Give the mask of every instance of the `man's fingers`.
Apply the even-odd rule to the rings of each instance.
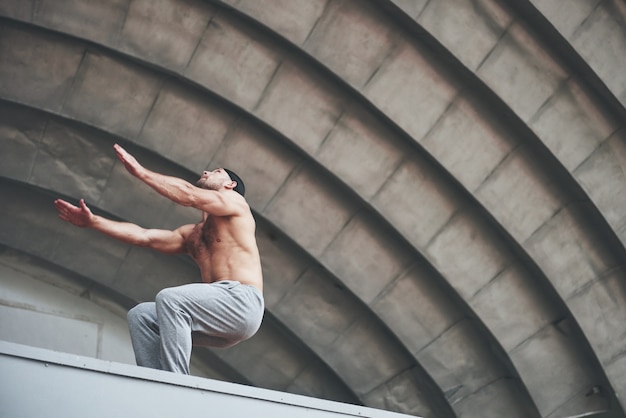
[[[76,206],[70,204],[70,203],[60,199],[56,199],[58,200],[55,200],[55,205],[57,208],[58,209],[69,209]]]
[[[88,210],[88,209],[83,199],[81,199],[80,208],[70,203],[60,199],[54,201],[55,207],[59,213],[59,216],[64,220],[69,220],[70,215],[74,212],[78,212],[81,211],[81,208]]]
[[[116,145],[115,143],[114,148],[119,158],[125,159],[126,156],[129,155],[127,151],[124,148],[117,144]]]
[[[69,204],[69,203],[59,199],[58,199],[54,201],[54,204],[57,210],[61,211],[62,210],[66,210]]]

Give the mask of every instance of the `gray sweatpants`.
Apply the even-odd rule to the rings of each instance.
[[[137,365],[180,373],[189,374],[189,363],[193,345],[225,348],[252,337],[260,327],[264,311],[264,301],[261,292],[253,286],[244,285],[237,281],[220,281],[209,284],[205,283],[196,283],[163,289],[157,295],[154,302],[140,303],[129,311],[127,315],[132,344],[135,354]]]

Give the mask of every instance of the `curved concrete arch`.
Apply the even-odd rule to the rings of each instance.
[[[524,36],[523,29],[522,30],[520,26],[513,26],[511,30],[511,31],[513,38],[517,38],[522,37]],[[326,56],[323,56],[322,60],[328,60],[332,61],[333,59],[337,60],[338,55],[330,55]],[[518,112],[522,112],[522,116],[524,116],[523,108],[522,107],[516,108],[515,104],[517,103],[513,102],[513,109]],[[522,236],[521,238],[515,234],[515,230],[513,230],[514,235],[520,242],[524,242],[526,237]],[[552,216],[550,212],[550,211],[546,212],[547,216],[546,218],[544,214],[544,220],[539,222],[541,223],[545,222],[545,220],[550,218]],[[331,31],[333,30],[329,30],[327,26],[326,28],[324,37],[325,36],[333,36],[328,34],[333,32]],[[524,40],[522,44],[525,45],[529,45],[530,43],[529,39],[527,37],[526,40]],[[341,67],[337,67],[337,71],[341,72],[342,71],[350,72],[346,69],[341,69]],[[617,263],[614,261],[610,261],[610,255],[608,260],[607,258],[607,263],[608,261],[609,265]],[[538,190],[538,188],[534,187],[525,187],[526,190],[531,189]],[[339,32],[344,33],[348,30],[344,28],[345,29],[339,29]],[[563,72],[560,73],[561,80],[564,80],[564,76],[565,77]],[[339,63],[342,65],[346,63],[343,60],[339,59]],[[511,201],[511,197],[509,194],[508,199],[503,200],[506,201]],[[528,71],[524,73],[526,74],[530,74],[532,76],[532,71]],[[510,179],[505,182],[509,184],[510,185],[511,181]],[[539,201],[544,200],[545,196],[544,197],[544,198],[539,197]],[[331,15],[333,15],[333,19],[336,19],[335,15],[337,14],[335,13]],[[512,201],[511,203],[513,204],[518,203],[519,205],[519,201],[517,202]],[[382,71],[379,69],[376,70],[379,74]],[[532,114],[527,111],[528,115],[525,116],[527,117]],[[565,395],[564,399],[568,399],[568,395]],[[401,102],[402,104],[406,103],[406,100],[402,101]],[[348,36],[348,37],[343,39],[353,39]],[[237,7],[242,3],[237,3],[236,7]],[[554,67],[552,68],[556,68],[558,75],[558,68]],[[314,50],[313,54],[316,55],[316,53]],[[405,82],[402,87],[406,86]],[[520,215],[525,216],[522,212]],[[547,410],[550,411],[549,407],[547,407]],[[358,33],[358,29],[354,32]],[[554,79],[558,81],[558,77]],[[356,21],[360,18],[355,18]],[[544,58],[544,63],[547,62]],[[519,174],[519,170],[518,172],[514,174]],[[363,23],[360,20],[359,23]],[[515,224],[515,220],[511,220],[514,222]],[[493,202],[491,202],[493,207]],[[506,97],[506,94],[503,95]],[[247,5],[247,3],[243,4]],[[467,49],[468,51],[471,49]],[[557,83],[555,85],[559,83],[557,81]],[[511,100],[507,101],[511,102]],[[519,179],[519,176],[515,176],[518,177]],[[502,91],[501,94],[503,94]],[[599,354],[602,355],[602,353]],[[387,85],[388,87],[388,82]],[[536,200],[535,203],[536,205]]]
[[[620,154],[624,126],[623,122],[624,108],[618,104],[609,103],[603,99],[603,93],[593,89],[594,84],[587,81],[588,73],[572,67],[560,51],[567,47],[560,45],[552,47],[557,41],[542,39],[526,22],[531,12],[518,17],[515,12],[529,7],[517,3],[510,7],[497,1],[480,0],[465,3],[460,7],[450,7],[450,1],[431,2],[416,9],[405,8],[406,13],[418,24],[424,27],[458,59],[491,89],[501,97],[538,136],[581,185],[623,242],[623,219],[614,215],[616,208],[623,207],[622,193],[611,193],[601,187],[590,187],[590,183],[599,184],[595,179],[585,178],[581,171],[588,175],[588,161],[609,160],[607,149]],[[535,5],[548,13],[548,17],[555,20],[555,24],[568,33],[580,24],[589,13],[600,13],[600,9],[618,7],[609,1],[590,3],[580,2],[567,13],[557,15],[558,6],[552,6],[538,0]],[[530,94],[521,91],[528,85],[544,85],[545,91],[540,98],[531,99]],[[607,167],[603,170],[597,166],[599,176],[620,176],[619,172]],[[623,43],[622,30],[612,26],[612,39]],[[526,98],[528,110],[515,106],[518,94]],[[591,37],[600,36],[606,28],[596,31],[587,27],[584,32]],[[620,68],[619,58],[606,60],[606,67]],[[465,31],[455,27],[459,22],[455,18],[463,18]],[[527,79],[505,79],[511,72]],[[475,43],[480,39],[483,48],[474,48]],[[619,165],[619,159],[613,157],[612,166]],[[392,2],[403,8],[402,1]],[[515,53],[526,48],[527,53]],[[482,51],[480,55],[474,56],[478,51]]]
[[[2,272],[3,296],[0,305],[4,310],[3,315],[5,320],[9,317],[19,326],[28,328],[25,333],[17,335],[4,330],[3,337],[10,340],[17,337],[20,344],[34,345],[75,354],[115,361],[134,365],[135,361],[130,342],[125,318],[127,310],[134,305],[134,301],[88,279],[38,257],[4,245],[0,245],[0,268]],[[232,381],[243,384],[252,384],[225,364],[217,357],[206,350],[201,357],[203,361],[198,361],[198,355],[194,356],[191,366],[193,374],[221,380]],[[72,332],[72,327],[63,327],[63,322],[68,319],[94,325],[97,330],[94,334],[83,327],[78,330],[85,332],[82,336],[82,343],[77,344],[81,339],[81,335],[60,335],[59,328]],[[29,321],[15,321],[15,315],[34,317]],[[8,185],[2,180],[3,186],[13,187],[17,184]],[[51,333],[44,338],[41,334]],[[31,189],[35,193],[39,192]]]
[[[567,394],[561,399],[567,399],[569,398],[569,394]],[[551,215],[551,213],[547,213],[547,214],[548,219]],[[546,410],[549,411],[551,407],[546,407]],[[524,241],[524,237],[523,236],[521,240],[522,242]],[[539,201],[544,200],[544,199],[539,198]],[[507,182],[508,182],[510,183],[511,182],[507,180]],[[524,216],[523,212],[521,215]],[[508,200],[510,200],[510,195],[509,198]],[[519,33],[519,31],[515,33]],[[519,171],[518,173],[515,174],[519,174]],[[519,240],[519,237],[515,237],[518,238]],[[512,221],[515,222],[515,220]],[[545,217],[544,220],[546,219]],[[328,36],[330,36],[329,34]],[[406,102],[405,100],[404,102]],[[541,220],[540,222],[542,222]],[[513,232],[515,232],[514,230]]]
[[[138,216],[137,212],[139,208],[146,208],[138,212],[150,211],[152,216],[148,216],[154,224],[171,223],[176,224],[176,220],[181,221],[185,220],[176,217],[177,213],[167,213],[172,211],[172,205],[156,205],[157,201],[138,188],[133,191],[135,201],[130,206],[126,203],[120,201],[110,189],[117,189],[112,184],[122,187],[125,182],[119,168],[111,167],[111,157],[97,156],[98,153],[104,154],[103,148],[106,144],[91,146],[89,138],[94,137],[93,132],[86,134],[75,142],[81,141],[82,153],[72,155],[72,145],[58,143],[61,134],[67,134],[68,130],[63,130],[58,121],[52,121],[48,120],[46,124],[46,138],[41,140],[43,149],[38,154],[46,154],[50,151],[57,151],[56,155],[38,158],[39,170],[46,172],[49,177],[64,178],[61,173],[54,174],[53,167],[61,167],[61,170],[79,174],[75,167],[67,171],[64,166],[71,166],[72,158],[88,155],[93,160],[109,160],[108,164],[109,168],[103,167],[107,185],[98,191],[91,194],[92,199],[109,212],[124,216],[134,217],[137,222],[146,222],[146,216]],[[108,270],[105,280],[111,285],[139,300],[150,300],[160,288],[175,284],[169,278],[177,272],[176,283],[184,283],[194,280],[195,268],[189,265],[187,274],[181,274],[181,269],[175,265],[169,266],[170,262],[162,263],[157,261],[158,257],[138,250],[122,251],[125,246],[119,244],[117,252],[120,258],[117,264],[108,262],[109,270],[103,269],[96,263],[88,263],[101,274]],[[383,330],[373,326],[377,322],[375,317],[368,318],[368,313],[362,309],[352,314],[340,312],[346,308],[341,308],[337,316],[343,317],[344,327],[334,332],[342,331],[330,340],[337,339],[340,334],[343,340],[337,343],[350,347],[358,343],[358,339],[366,338],[383,342],[389,340]],[[378,360],[387,358],[387,364],[381,363],[384,367],[380,369],[372,369],[378,373],[387,373],[395,369],[397,373],[406,373],[406,368],[410,367],[410,374],[420,374],[403,353],[401,348],[395,348],[393,344],[383,343],[376,347]],[[320,355],[327,358],[326,362],[331,364],[338,371],[360,358],[356,356],[346,358],[341,356],[342,350],[332,351],[323,346],[318,347],[311,341],[306,342]],[[73,196],[85,192],[76,185],[94,183],[99,181],[90,181],[88,175],[103,175],[95,170],[91,173],[84,173],[80,180],[69,184],[52,184],[58,192]],[[147,276],[152,278],[142,286],[135,284],[128,284],[120,278],[124,276],[137,277]],[[291,322],[288,314],[282,314],[283,321],[288,324],[294,329],[294,324],[306,328],[306,317]],[[376,385],[361,390],[368,392],[378,386],[376,374],[369,373],[369,377],[361,381]],[[37,175],[37,170],[31,173],[36,184],[40,186],[52,185]],[[340,307],[351,306],[356,309],[355,304],[348,299],[334,304]],[[145,267],[138,270],[134,265],[145,266],[156,266],[158,274],[155,275],[153,271],[145,271]],[[293,299],[295,304],[305,304],[302,300],[302,293],[290,292],[296,295],[300,295],[300,299]],[[427,409],[428,401],[424,401],[417,405],[422,410]],[[291,305],[285,302],[281,307],[288,313]],[[434,394],[421,388],[428,395],[427,399],[432,399]],[[70,252],[76,249],[69,245],[64,252]],[[304,293],[305,299],[310,297],[316,292]],[[90,147],[95,148],[90,155],[85,150]],[[97,274],[93,271],[82,271],[82,274]],[[55,135],[54,125],[58,126],[59,135]],[[428,379],[424,376],[419,379],[422,384]],[[70,137],[79,137],[79,133],[72,134],[70,129]],[[91,257],[97,257],[98,251],[94,250]],[[376,393],[367,394],[372,399],[376,397]],[[323,279],[324,275],[317,275],[318,281]],[[112,140],[108,138],[105,142],[110,145]],[[370,326],[365,327],[359,323],[368,323]],[[382,387],[383,394],[390,390]],[[326,286],[327,292],[334,288]],[[406,386],[410,381],[401,381]],[[86,253],[81,263],[88,257]],[[367,349],[364,354],[371,355]],[[319,332],[314,335],[319,339]],[[179,171],[178,176],[184,176]],[[189,223],[195,220],[187,219]],[[356,337],[356,342],[350,342]],[[137,204],[137,200],[144,201]],[[46,163],[45,159],[52,160]],[[128,185],[124,188],[134,187]],[[278,309],[279,315],[282,310]],[[145,161],[147,156],[143,155]],[[356,381],[351,382],[355,385]]]
[[[450,154],[450,146],[443,145],[438,139],[448,137],[454,137],[454,132],[460,133],[461,130],[451,132],[448,127],[448,130],[439,131],[436,135],[431,132],[426,136],[426,140],[430,142],[430,146],[425,147],[430,152],[436,151],[432,154],[440,161],[444,162],[444,166],[450,169],[457,179],[458,179],[471,190],[475,190],[482,180],[490,173],[491,169],[487,169],[480,177],[469,180],[465,177],[468,171],[473,172],[478,171],[472,167],[464,171],[454,171],[454,164],[446,164],[446,160],[450,155],[441,154],[441,151],[437,152],[437,148],[432,148],[438,145],[440,150],[445,149]],[[616,128],[615,122],[611,122],[600,113],[593,107],[602,108],[600,104],[594,104],[594,100],[590,97],[577,95],[575,99],[582,100],[579,104],[580,109],[576,115],[582,116],[587,115],[587,120],[593,120],[594,126],[591,128],[599,133],[597,134],[592,134],[591,138],[603,138],[612,133]],[[289,39],[289,32],[285,33],[280,30],[285,26],[279,26],[283,15],[279,14],[270,14],[265,11],[270,9],[269,5],[257,2],[252,3],[250,2],[234,1],[230,2],[234,7],[243,11],[251,16],[260,17],[263,22],[273,29],[285,36]],[[506,18],[507,14],[505,9],[492,2],[475,2],[472,7],[479,9],[482,12],[488,12],[495,16],[493,22],[487,22],[482,25],[493,28],[500,26],[496,23],[499,19],[508,24],[501,23],[501,35],[504,30],[511,22],[512,17]],[[477,110],[480,106],[469,104],[471,97],[461,99],[459,103],[455,102],[453,106],[461,112],[469,114],[462,122],[473,120],[480,117],[486,110]],[[496,167],[501,161],[502,155],[506,156],[512,148],[517,146],[515,143],[506,145],[506,138],[498,138],[500,143],[499,147],[502,148],[500,159],[494,159],[494,163],[492,167]],[[494,129],[488,126],[490,122],[485,122],[486,129],[478,132],[482,135],[494,137],[506,135],[506,133],[494,135],[488,131]],[[298,8],[291,3],[286,7],[290,10],[282,11],[286,15],[295,14]],[[575,80],[570,79],[567,84],[580,89],[583,87],[575,87],[580,84]],[[318,12],[315,16],[319,18],[322,12],[323,7],[319,6],[320,3],[318,3]],[[470,127],[466,122],[462,126],[465,130],[465,134]],[[591,148],[595,148],[599,142],[591,141]],[[444,10],[445,6],[445,2],[436,6]],[[566,166],[571,167],[573,163],[569,163],[567,160],[563,162]],[[469,51],[468,47],[463,50],[458,48],[454,51]],[[549,126],[545,127],[544,132],[549,132]],[[580,162],[580,158],[586,157],[582,154],[576,161]],[[480,19],[468,19],[474,21],[480,21]],[[440,123],[445,126],[445,119]],[[316,19],[310,19],[309,23],[313,22]],[[494,115],[489,119],[493,120],[496,115]],[[419,8],[413,12],[422,11]],[[581,198],[575,195],[576,200]],[[485,53],[490,49],[485,48]],[[458,119],[454,123],[459,124]],[[435,3],[431,6],[435,8]],[[282,96],[283,101],[286,96]],[[473,16],[478,18],[481,16]],[[462,150],[467,152],[467,149]],[[456,161],[458,162],[458,156]]]
[[[165,260],[141,249],[128,251],[127,247],[81,230],[77,232],[57,221],[47,208],[50,204],[50,190],[43,193],[34,188],[24,187],[19,183],[3,180],[2,185],[3,194],[14,197],[3,203],[2,244],[30,254],[69,271],[71,274],[88,277],[108,292],[124,295],[127,309],[138,300],[151,300],[161,288],[197,280],[196,268],[181,258],[172,257]],[[250,383],[263,384],[272,389],[289,390],[349,402],[357,401],[354,395],[318,357],[310,354],[303,346],[299,348],[295,338],[271,314],[265,318],[263,327],[254,343],[246,342],[231,352],[211,350],[209,365],[219,359],[232,370],[237,370],[236,381],[242,376]],[[103,263],[98,263],[97,255],[107,251],[107,247],[119,247],[118,252],[126,257],[118,266],[111,266],[117,278],[111,278],[106,271],[98,275],[103,270]],[[32,234],[37,234],[37,230],[30,230],[24,220],[35,216],[47,225],[46,239],[41,239],[34,246]],[[291,375],[284,375],[262,365],[270,365],[277,355],[290,365]],[[66,243],[63,236],[82,242],[89,241],[90,249],[79,252]],[[317,392],[306,392],[307,384],[319,388]],[[255,360],[256,365],[241,360],[246,358]],[[81,263],[75,262],[77,252],[81,258]],[[254,344],[264,347],[264,351],[257,349]],[[30,214],[24,212],[24,207],[29,207]],[[217,369],[224,370],[225,366],[219,365]],[[106,264],[112,264],[109,257]],[[81,238],[87,233],[88,239]],[[139,269],[131,266],[144,266]],[[268,379],[272,373],[277,374]]]
[[[594,272],[586,278],[577,278],[576,280],[582,280],[583,285],[578,286],[574,280],[566,283],[564,288],[573,295],[568,301],[568,306],[573,306],[574,302],[579,308],[577,318],[585,318],[582,313],[592,314],[586,316],[600,319],[602,312],[614,312],[619,314],[622,308],[619,302],[614,302],[611,308],[604,311],[596,309],[591,302],[593,298],[600,296],[599,290],[603,289],[605,285],[617,286],[619,295],[618,275],[613,275],[611,256],[607,256],[607,253],[613,253],[619,256],[623,249],[615,249],[611,246],[607,249],[603,249],[594,255],[594,259],[587,264],[581,263],[582,267],[592,267],[601,266],[599,272]],[[601,241],[603,233],[597,234],[593,231],[589,231],[589,223],[584,221],[584,216],[575,213],[578,211],[586,213],[585,205],[577,205],[574,200],[574,204],[570,204],[566,209],[557,209],[556,215],[549,221],[544,223],[544,228],[565,228],[568,222],[572,223],[578,227],[573,236],[585,242],[585,244],[596,241]],[[533,233],[528,239],[528,242],[532,242],[534,252],[529,250],[533,257],[537,257],[541,262],[537,262],[545,272],[551,270],[550,277],[556,277],[569,270],[551,260],[541,259],[542,250],[546,248],[554,248],[549,245],[564,245],[559,243],[559,235],[547,233],[543,232],[541,237]],[[616,365],[607,369],[613,380],[614,386],[620,387],[619,371],[624,366],[620,366],[619,346],[620,336],[613,339],[616,343],[605,345],[600,352],[603,363]],[[603,160],[597,160],[590,164],[586,165],[587,184],[595,184],[597,177],[597,171],[592,168],[597,162]],[[590,329],[594,323],[592,320],[585,323],[585,334],[589,336],[593,336],[594,330]],[[591,339],[591,343],[598,349],[598,342],[602,340],[603,334],[597,331],[597,335]],[[623,142],[619,136],[614,136],[610,144],[620,150],[619,145]],[[621,326],[616,323],[612,325],[605,321],[602,326],[611,325],[608,329],[619,332]],[[123,133],[122,129],[128,129],[129,132],[133,132],[134,127],[130,126],[119,126],[120,133]],[[607,207],[617,208],[620,206],[615,206],[615,199],[609,199],[612,205]],[[615,226],[615,218],[619,224],[619,213],[617,216],[613,215],[612,221]],[[571,238],[566,238],[561,241],[567,243],[574,240]],[[510,183],[511,176],[507,179],[503,180],[503,183]],[[549,131],[552,125],[548,124],[545,129]],[[174,150],[170,149],[164,153],[174,153]],[[51,97],[58,92],[50,91]],[[543,184],[544,179],[540,179],[538,183]],[[535,186],[531,185],[527,188],[532,190]],[[574,258],[571,251],[566,253]],[[476,409],[470,407],[469,411],[476,411]],[[555,337],[553,341],[558,342],[559,338]],[[603,208],[604,213],[606,213],[606,204]],[[546,393],[546,398],[553,395]],[[613,157],[609,157],[608,161],[612,161]],[[482,233],[485,229],[478,229]],[[593,248],[593,245],[584,248]],[[594,290],[587,293],[590,288]],[[605,150],[602,155],[607,155]],[[531,248],[529,245],[524,248]],[[317,256],[317,252],[312,253]],[[78,106],[83,105],[79,102]],[[565,221],[558,220],[563,218]],[[270,107],[267,112],[271,111]],[[581,225],[580,229],[577,225]],[[592,277],[591,281],[588,277]],[[559,287],[559,291],[563,290]],[[606,275],[607,280],[604,280]]]
[[[563,9],[558,5],[539,0],[527,1],[547,19],[570,44],[591,68],[606,87],[622,106],[626,106],[626,79],[621,70],[626,64],[622,52],[626,44],[626,31],[623,23],[626,16],[626,9],[623,4],[618,1],[609,0],[586,2],[574,2],[568,10]],[[605,48],[596,48],[602,44]]]
[[[550,239],[540,231],[523,244],[541,267],[551,278],[564,277],[574,278],[574,282],[569,279],[562,282],[552,280],[556,287],[581,325],[609,377],[621,374],[622,365],[614,359],[615,350],[605,350],[604,341],[606,336],[599,337],[597,328],[593,329],[587,319],[588,312],[580,309],[581,299],[571,304],[569,294],[575,281],[582,279],[590,285],[613,275],[613,267],[622,264],[619,260],[624,260],[623,245],[616,243],[611,235],[616,234],[623,243],[623,221],[615,210],[624,206],[622,188],[624,184],[620,158],[623,153],[623,122],[617,121],[615,115],[623,115],[624,111],[620,106],[603,101],[603,91],[594,91],[584,79],[587,73],[573,73],[554,93],[528,122],[529,126],[579,184],[587,198],[593,201],[613,230],[603,237],[604,233],[590,233],[589,237],[594,244],[571,250],[577,246],[568,245],[569,250],[557,257],[552,250],[559,248],[551,245],[557,242],[563,245],[567,242],[581,242],[580,231],[572,228],[571,217],[580,217],[581,213],[576,203],[560,210],[555,217],[564,220],[551,219],[541,230],[554,227],[560,230]],[[429,5],[431,15],[414,13],[417,21],[436,33],[458,34],[459,31],[450,30],[452,24],[440,21],[450,18],[444,2],[434,2]],[[463,57],[464,52],[471,52],[466,46],[472,37],[459,38],[463,42],[455,47],[451,39],[446,39],[444,34],[442,41],[469,67],[468,57]],[[599,273],[590,273],[589,268],[594,265],[595,250],[599,245],[607,254]],[[572,24],[566,17],[583,9],[588,6],[580,3],[566,15],[550,14],[562,24]],[[616,183],[611,188],[599,179],[616,178]],[[589,231],[594,228],[594,221],[583,227],[583,223],[576,224]],[[621,388],[620,379],[611,378],[614,387]],[[623,335],[619,327],[614,327],[610,334]],[[511,23],[504,19],[501,28],[507,27]],[[590,292],[585,296],[593,298],[594,292]],[[546,2],[538,7],[549,8]],[[563,57],[555,52],[556,60]],[[496,7],[496,2],[484,2],[492,5]],[[597,170],[591,174],[591,165]],[[467,19],[475,23],[480,19]],[[547,44],[555,44],[551,38]],[[432,19],[433,15],[442,19]],[[540,246],[542,253],[536,252]],[[569,260],[569,265],[562,258]],[[594,254],[591,258],[586,254]]]
[[[106,63],[106,57],[102,58],[99,55],[97,58],[100,62],[105,61]],[[72,116],[76,118],[80,118],[80,115],[78,116],[72,114],[73,111],[71,109],[66,111],[73,115]],[[95,122],[93,121],[89,121],[92,123],[104,123],[101,121],[96,120]],[[103,71],[101,69],[99,73],[103,73]],[[129,132],[132,132],[132,130],[129,130]],[[468,387],[471,387],[469,384]],[[85,58],[88,59],[88,58],[89,57]],[[136,130],[137,129],[133,130],[136,131]],[[104,197],[107,198],[109,197]]]

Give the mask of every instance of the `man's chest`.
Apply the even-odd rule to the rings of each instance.
[[[191,232],[188,236],[186,241],[187,247],[192,256],[197,257],[212,250],[215,245],[221,242],[218,226],[209,218],[206,222],[195,225]]]

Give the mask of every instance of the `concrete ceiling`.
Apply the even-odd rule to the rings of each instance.
[[[169,257],[119,244],[92,231],[73,228],[56,219],[52,198],[85,199],[98,213],[150,227],[169,228],[198,220],[198,214],[171,204],[128,175],[111,148],[121,142],[148,168],[194,181],[203,169],[227,166],[242,174],[256,219],[265,277],[266,317],[258,336],[232,349],[197,353],[223,379],[428,417],[570,417],[604,411],[599,417],[626,417],[620,399],[626,399],[626,4],[620,0],[515,0],[227,0],[0,0],[0,242],[4,251],[22,254],[23,263],[39,263],[104,291],[111,300],[128,308],[138,301],[151,300],[160,288],[198,280],[196,267],[185,257]]]

